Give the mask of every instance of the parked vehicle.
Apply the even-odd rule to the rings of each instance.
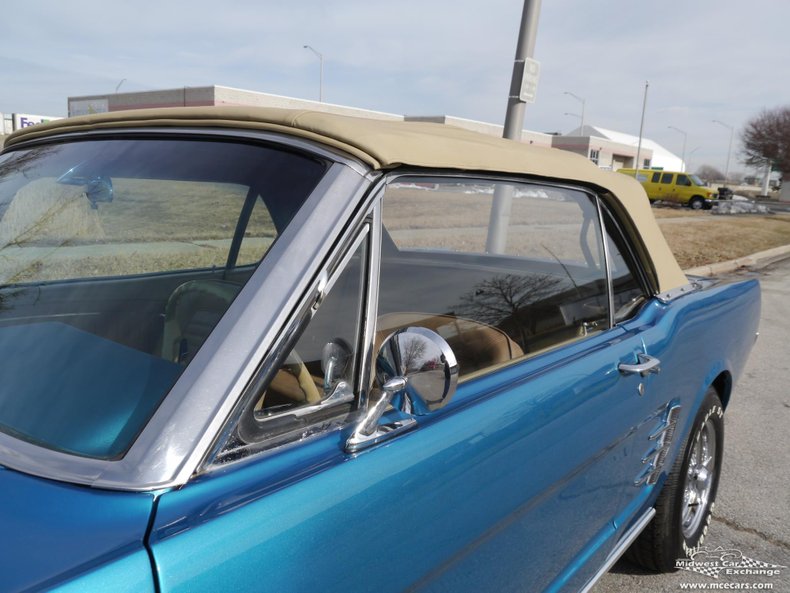
[[[659,200],[680,203],[696,210],[703,209],[710,209],[718,194],[696,175],[686,173],[658,170],[640,169],[636,178],[643,186],[651,202]],[[633,177],[635,176],[635,170],[624,168],[617,172]]]
[[[2,527],[1,591],[358,591],[587,591],[629,547],[631,558],[654,570],[667,570],[700,545],[706,535],[721,469],[724,413],[754,340],[761,306],[758,282],[688,279],[676,264],[638,184],[569,153],[528,146],[437,124],[375,121],[313,112],[243,108],[188,108],[110,113],[46,123],[11,135],[0,158],[0,519]]]

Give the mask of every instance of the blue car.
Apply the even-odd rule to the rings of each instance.
[[[721,469],[724,413],[756,335],[760,306],[759,283],[686,278],[658,229],[642,186],[625,176],[600,170],[585,158],[431,123],[383,121],[304,111],[214,107],[120,112],[65,119],[20,130],[7,140],[0,165],[0,591],[259,592],[588,591],[622,554],[652,570],[668,571],[699,547],[707,533]]]

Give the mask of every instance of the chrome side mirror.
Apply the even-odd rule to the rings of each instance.
[[[449,402],[455,392],[458,376],[458,366],[454,353],[445,340],[433,331],[419,327],[408,327],[395,332],[384,341],[376,359],[376,372],[378,388],[373,391],[372,403],[346,444],[346,451],[354,452],[377,443],[385,438],[414,426],[416,422],[412,416],[403,417],[390,423],[380,423],[382,416],[390,405],[407,415],[424,415],[441,408]]]

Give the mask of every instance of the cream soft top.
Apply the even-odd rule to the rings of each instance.
[[[138,127],[201,127],[247,129],[279,132],[315,141],[346,152],[375,169],[383,170],[405,165],[416,167],[524,174],[551,179],[569,180],[597,187],[614,196],[613,206],[634,225],[628,229],[644,261],[650,263],[650,273],[657,289],[662,292],[683,286],[688,282],[670,250],[656,222],[642,186],[632,178],[600,169],[584,157],[562,150],[536,147],[443,124],[420,122],[390,121],[333,114],[314,111],[248,107],[186,107],[121,111],[56,120],[18,130],[7,138],[4,146],[9,147],[24,141],[69,132]]]

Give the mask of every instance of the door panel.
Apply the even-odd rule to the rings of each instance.
[[[622,458],[628,453],[629,423],[611,412],[634,394],[624,391],[610,348],[623,337],[617,329],[462,384],[453,403],[439,413],[422,419],[418,429],[352,457],[342,453],[343,438],[337,432],[230,471],[220,472],[162,496],[152,534],[152,547],[163,591],[210,590],[283,591],[542,590],[570,563],[587,576],[612,547],[613,522],[622,498]]]

